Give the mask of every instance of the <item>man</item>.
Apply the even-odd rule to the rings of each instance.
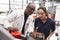
[[[26,8],[24,14],[24,23],[22,31],[22,34],[24,34],[24,28],[27,20],[28,21],[27,19],[29,19],[29,16],[34,12],[35,8],[34,4],[30,3],[29,3]],[[27,25],[28,25],[28,24],[27,23]]]
[[[10,25],[7,27],[8,28],[8,30],[19,30],[21,32],[22,31],[22,34],[24,34],[26,32],[27,33],[27,30],[24,29],[28,29],[29,27],[27,28],[26,27],[28,27],[26,26],[29,23],[29,26],[30,26],[30,24],[33,25],[31,24],[33,21],[31,20],[32,19],[32,14],[34,12],[35,9],[35,5],[33,3],[30,3],[27,6],[25,10],[25,11],[23,11],[22,10],[20,11],[20,10],[14,10],[11,14],[8,15],[8,17],[9,19],[8,19],[10,23]],[[32,29],[32,30],[34,30]],[[26,31],[24,32],[24,31]],[[34,14],[33,14],[34,15]],[[28,19],[28,20],[27,20]],[[30,22],[31,22],[31,23]],[[31,28],[30,29],[31,29]]]

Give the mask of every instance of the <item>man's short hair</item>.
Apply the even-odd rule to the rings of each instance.
[[[27,7],[29,7],[33,9],[34,11],[35,9],[35,4],[33,3],[28,3]]]

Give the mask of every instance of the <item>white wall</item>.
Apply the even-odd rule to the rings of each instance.
[[[0,11],[5,11],[9,10],[9,5],[8,7],[9,1],[10,0],[0,0]]]
[[[58,6],[57,5],[56,10],[55,20],[60,21],[60,6]]]

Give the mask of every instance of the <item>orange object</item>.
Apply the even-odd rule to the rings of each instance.
[[[20,35],[22,34],[18,31],[14,31],[14,33],[12,30],[11,34],[16,38],[20,39],[22,37]]]

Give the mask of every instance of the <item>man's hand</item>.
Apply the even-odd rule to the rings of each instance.
[[[9,32],[14,31],[18,31],[18,28],[16,27],[8,27],[8,30]]]

